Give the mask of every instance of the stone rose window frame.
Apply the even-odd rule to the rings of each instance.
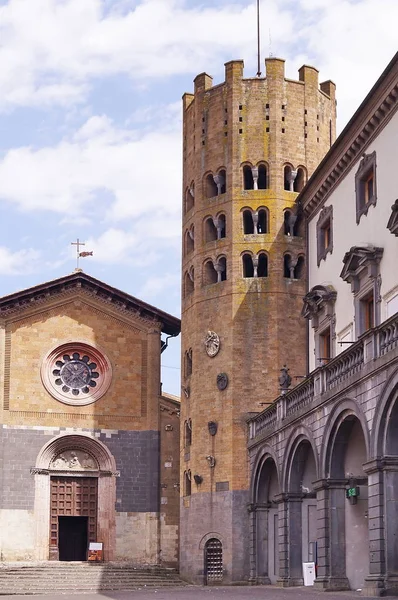
[[[59,344],[46,355],[41,366],[41,379],[46,390],[54,399],[68,405],[81,406],[92,404],[102,397],[108,390],[112,380],[112,366],[106,355],[99,349],[85,342],[79,341],[71,341],[63,344]],[[79,370],[87,370],[87,384],[78,385],[74,386],[65,380],[73,378],[73,365]],[[68,361],[72,371],[67,373]],[[79,377],[79,372],[75,377]]]
[[[376,167],[376,152],[374,151],[370,154],[364,154],[362,159],[359,164],[359,167],[355,175],[356,210],[356,223],[359,224],[361,217],[367,214],[370,206],[375,206],[377,203]]]
[[[328,253],[332,254],[333,250],[333,205],[322,208],[316,226],[317,254],[317,265],[318,267],[323,259],[325,261]]]

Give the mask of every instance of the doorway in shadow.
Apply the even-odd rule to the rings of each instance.
[[[59,561],[85,561],[87,557],[88,529],[88,516],[59,516]]]

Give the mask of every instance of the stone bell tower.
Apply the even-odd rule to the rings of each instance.
[[[194,93],[183,96],[183,222],[182,299],[182,336],[181,541],[180,572],[192,582],[218,582],[231,583],[248,579],[248,488],[246,418],[249,412],[257,412],[279,395],[279,371],[286,364],[292,377],[306,374],[306,338],[304,321],[300,316],[305,288],[305,228],[295,198],[335,139],[335,85],[330,81],[318,84],[318,70],[307,65],[299,69],[299,81],[285,79],[283,59],[269,58],[266,62],[266,78],[243,78],[243,61],[231,61],[225,65],[225,83],[212,87],[212,77],[204,73],[195,78]]]

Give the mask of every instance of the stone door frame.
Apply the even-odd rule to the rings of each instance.
[[[116,479],[119,475],[114,458],[108,449],[103,443],[87,434],[80,433],[78,434],[62,434],[47,442],[39,452],[35,466],[32,470],[35,480],[35,497],[34,506],[35,528],[35,559],[47,561],[49,557],[50,546],[49,542],[50,532],[50,484],[52,475],[76,477],[85,477],[89,476],[98,478],[98,506],[97,523],[98,541],[104,542],[104,560],[113,560],[115,554],[116,536],[115,502],[116,498]],[[99,466],[98,471],[72,471],[55,469],[50,466],[55,456],[69,450],[81,450],[95,457]]]

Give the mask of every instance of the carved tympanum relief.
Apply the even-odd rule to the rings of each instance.
[[[95,459],[89,454],[83,451],[77,450],[68,450],[58,454],[52,461],[50,465],[50,469],[67,470],[84,470],[97,471],[99,468]]]

